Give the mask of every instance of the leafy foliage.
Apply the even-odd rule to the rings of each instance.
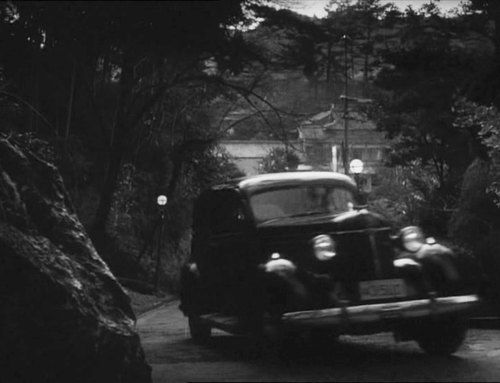
[[[9,3],[3,9],[3,21],[0,25],[2,36],[9,36],[1,44],[3,70],[12,83],[16,96],[39,113],[29,114],[22,129],[37,130],[59,146],[60,164],[75,164],[77,169],[90,160],[90,181],[101,194],[94,223],[94,232],[102,232],[108,216],[122,166],[129,162],[139,162],[150,153],[151,144],[165,145],[166,129],[179,137],[168,137],[175,146],[184,135],[182,129],[191,124],[187,119],[200,120],[201,116],[194,116],[194,103],[209,102],[213,95],[204,95],[207,81],[204,72],[204,59],[214,57],[221,73],[237,70],[234,49],[242,49],[240,44],[232,44],[233,38],[226,27],[243,18],[240,1],[223,1],[213,4],[198,2],[187,7],[177,2],[160,3],[152,2],[133,3],[97,2],[59,2],[55,3],[29,2]],[[76,178],[69,183],[78,187],[84,180]],[[181,162],[170,159],[174,168]],[[192,110],[185,110],[188,103]]]
[[[437,178],[427,169],[416,163],[411,166],[387,168],[381,169],[378,175],[380,182],[369,196],[369,204],[370,208],[388,217],[396,230],[404,226],[419,224],[428,235],[441,236],[447,236],[447,222],[451,213],[451,209],[446,207],[445,201],[435,201],[438,196],[436,190],[439,184]]]
[[[459,129],[471,132],[475,135],[482,146],[481,148],[483,157],[488,158],[491,169],[491,173],[493,177],[486,186],[486,191],[495,195],[495,201],[498,207],[500,207],[500,111],[494,106],[484,106],[461,98],[456,104],[454,110],[457,116],[454,125]]]
[[[450,232],[456,242],[469,251],[479,260],[485,275],[485,298],[493,303],[494,307],[498,307],[500,300],[500,284],[498,278],[498,272],[500,265],[500,259],[498,249],[500,249],[500,229],[499,225],[500,219],[500,210],[493,202],[492,194],[487,191],[493,177],[499,174],[492,171],[489,160],[477,158],[470,166],[465,174],[459,204],[450,221]]]
[[[454,119],[453,107],[458,95],[467,91],[480,69],[471,51],[454,43],[459,38],[466,40],[467,30],[459,30],[459,19],[450,20],[444,19],[434,14],[428,17],[412,13],[401,27],[401,43],[396,47],[383,51],[383,60],[390,65],[381,71],[374,84],[381,89],[378,95],[379,109],[376,114],[379,129],[384,130],[393,141],[388,163],[392,166],[402,166],[410,169],[420,167],[431,183],[426,183],[425,201],[429,201],[435,212],[444,212],[454,208],[457,204],[463,174],[477,154],[474,136],[470,131],[456,128],[453,123]],[[413,186],[421,190],[423,185],[421,176],[410,180]],[[446,220],[447,215],[431,213],[428,220]],[[475,48],[480,55],[484,50],[484,46]],[[441,227],[445,227],[445,222],[442,222]]]
[[[223,1],[214,3],[196,2],[187,5],[180,2],[6,2],[1,4],[0,31],[0,68],[1,130],[8,135],[26,134],[46,139],[55,150],[54,160],[58,163],[82,219],[91,230],[96,246],[111,258],[125,263],[125,252],[131,258],[138,245],[127,240],[144,240],[149,236],[148,223],[154,220],[155,210],[151,203],[159,192],[167,194],[172,202],[171,222],[187,222],[183,217],[190,209],[183,209],[193,192],[213,178],[222,177],[219,158],[211,151],[220,135],[219,124],[209,115],[220,98],[230,99],[243,88],[231,88],[226,81],[227,76],[240,71],[247,52],[239,34],[229,28],[244,19],[241,5],[244,1]],[[192,173],[196,158],[203,160],[211,158],[214,165],[205,172],[201,181],[184,175]],[[176,240],[188,224],[170,225],[169,236]],[[106,238],[106,233],[116,240],[115,249]],[[217,65],[207,72],[208,59]]]
[[[299,163],[299,157],[294,153],[289,151],[284,148],[279,147],[275,147],[270,150],[267,156],[263,158],[260,169],[260,173],[273,173],[291,171],[296,170]]]
[[[464,176],[458,208],[452,217],[450,224],[450,230],[453,236],[465,247],[470,250],[480,260],[487,279],[486,292],[486,298],[492,300],[497,306],[500,299],[500,284],[497,276],[500,265],[500,259],[498,250],[500,246],[499,236],[500,230],[500,156],[500,127],[499,122],[500,112],[494,105],[486,106],[461,98],[456,103],[454,109],[456,116],[454,124],[460,130],[470,132],[476,139],[476,144],[479,148],[478,157],[469,167]]]

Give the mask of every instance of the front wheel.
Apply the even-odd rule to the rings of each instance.
[[[294,336],[284,328],[278,315],[264,314],[255,319],[250,328],[249,335],[251,341],[253,345],[253,349],[257,355],[266,359],[279,359],[287,355],[291,351],[293,350],[293,342]]]
[[[335,330],[329,329],[325,329],[315,328],[307,331],[307,338],[315,348],[321,350],[330,348],[338,342],[339,334]]]
[[[192,339],[196,342],[201,343],[206,342],[210,338],[211,334],[211,326],[204,322],[198,317],[190,315],[188,319],[190,334]]]
[[[448,319],[446,320],[438,320],[432,321],[425,325],[416,337],[416,340],[422,350],[431,355],[450,355],[456,352],[462,345],[466,337],[467,329],[465,321],[458,319]]]

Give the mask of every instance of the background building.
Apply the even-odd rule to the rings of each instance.
[[[305,120],[297,127],[298,133],[298,139],[287,143],[288,149],[297,154],[300,159],[299,169],[308,170],[320,170],[345,172],[343,159],[345,134],[345,121],[341,113],[330,110],[315,115]],[[382,167],[388,145],[388,141],[381,132],[377,131],[374,123],[366,118],[361,112],[350,111],[349,115],[348,126],[349,161],[356,158],[363,161],[364,167],[361,177],[364,189],[369,191],[376,180],[376,175],[380,167]],[[274,147],[285,147],[284,142],[277,140],[225,140],[219,144],[226,150],[240,170],[249,175],[259,174],[259,165]]]

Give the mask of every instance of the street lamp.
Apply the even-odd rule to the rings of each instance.
[[[353,159],[350,163],[349,168],[350,172],[356,176],[357,175],[358,176],[362,173],[364,164],[363,164],[362,160],[358,159]]]
[[[160,207],[160,208],[164,207],[167,203],[168,198],[164,195],[159,195],[157,198],[157,203]]]

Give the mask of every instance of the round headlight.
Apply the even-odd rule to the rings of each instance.
[[[413,252],[417,252],[422,247],[425,242],[425,238],[421,230],[417,227],[413,226],[409,226],[401,230],[401,240],[404,248],[408,251]]]
[[[328,235],[323,234],[317,236],[313,238],[313,247],[315,255],[317,259],[322,261],[332,259],[336,254],[335,243],[332,238]]]

